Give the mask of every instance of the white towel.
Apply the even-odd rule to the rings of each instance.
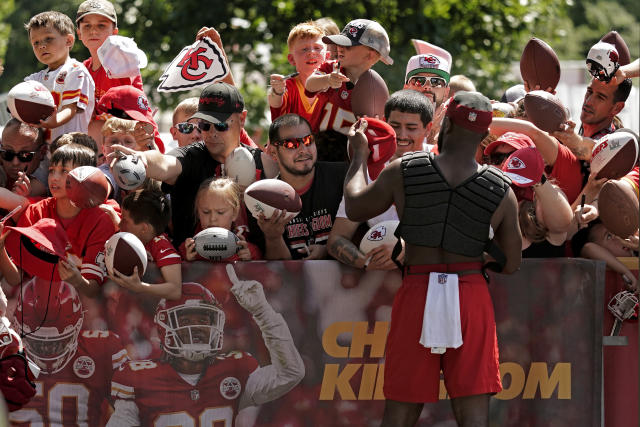
[[[463,343],[461,329],[459,298],[458,275],[434,272],[429,274],[429,281],[427,295],[425,303],[421,337],[419,343],[425,347],[432,349],[432,353],[444,353],[446,348],[459,348]]]

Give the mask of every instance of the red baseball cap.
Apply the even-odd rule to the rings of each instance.
[[[164,145],[159,135],[158,127],[153,117],[153,113],[150,107],[145,93],[131,85],[124,85],[110,88],[100,99],[95,108],[97,115],[105,115],[127,119],[131,119],[152,124],[154,128],[154,141],[159,148],[160,152],[164,153]]]
[[[381,120],[367,117],[366,120],[368,125],[365,134],[367,138],[370,151],[371,151],[367,161],[368,172],[371,179],[376,179],[385,166],[387,161],[394,155],[397,147],[395,130],[389,124]]]
[[[25,227],[5,227],[15,232],[9,233],[6,240],[6,250],[16,264],[32,275],[48,280],[61,281],[56,265],[60,258],[66,258],[67,250],[71,250],[71,244],[63,227],[52,218],[42,218],[33,225]]]
[[[526,135],[521,133],[511,132],[507,132],[499,137],[498,139],[491,143],[485,148],[484,153],[486,155],[490,155],[499,145],[504,144],[511,146],[517,150],[522,148],[531,147],[535,147],[535,145],[531,139],[531,138]]]
[[[510,155],[504,163],[502,167],[503,172],[512,180],[512,184],[518,187],[530,187],[539,182],[544,171],[544,162],[542,157],[536,147],[525,147],[517,150]]]

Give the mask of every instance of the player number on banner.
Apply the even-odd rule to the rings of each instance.
[[[30,423],[31,427],[58,424],[55,421],[59,422],[63,420],[62,410],[64,401],[68,404],[72,402],[76,404],[76,425],[80,427],[88,427],[88,412],[89,390],[82,384],[58,383],[49,390],[47,403],[48,409],[48,414],[47,423],[45,423],[42,415],[35,409],[24,409],[11,413],[11,421],[14,423]],[[43,388],[39,387],[40,391]]]
[[[229,406],[224,407],[210,408],[204,410],[198,418],[198,422],[196,425],[196,420],[188,413],[183,411],[169,414],[162,414],[157,417],[154,423],[154,427],[231,427],[233,418],[233,409]]]

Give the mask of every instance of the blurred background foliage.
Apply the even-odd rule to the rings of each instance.
[[[519,76],[511,73],[513,63],[519,61],[522,49],[530,37],[535,36],[548,42],[562,59],[583,60],[590,47],[609,30],[615,29],[624,37],[634,58],[639,57],[640,35],[640,2],[633,0],[568,0],[564,1],[542,0],[385,0],[365,1],[331,0],[237,0],[233,1],[169,0],[112,0],[116,6],[120,34],[134,38],[150,59],[150,64],[142,73],[146,91],[153,103],[162,110],[171,109],[183,98],[199,93],[158,93],[155,89],[163,69],[183,47],[193,42],[197,31],[204,26],[214,26],[220,33],[227,53],[236,73],[235,78],[244,95],[249,112],[248,129],[253,133],[268,126],[265,77],[274,72],[286,74],[294,70],[286,61],[287,50],[286,41],[290,28],[299,22],[329,16],[342,28],[350,19],[365,18],[379,21],[388,32],[391,42],[391,55],[395,62],[392,67],[379,63],[374,67],[384,78],[391,92],[401,89],[407,60],[415,51],[410,40],[416,38],[436,44],[450,51],[454,59],[452,74],[465,74],[473,80],[480,91],[493,98],[499,98],[505,88],[519,81]],[[57,0],[1,0],[0,5],[0,60],[5,66],[5,72],[0,81],[0,93],[6,92],[26,75],[44,67],[36,61],[23,26],[31,16],[46,10],[57,10],[67,14],[74,20],[80,0],[61,2]],[[77,40],[71,56],[79,60],[85,60],[90,52]]]

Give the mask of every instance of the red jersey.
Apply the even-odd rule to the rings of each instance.
[[[216,425],[233,426],[238,412],[240,397],[245,390],[248,377],[258,366],[257,362],[249,353],[231,352],[214,358],[196,385],[191,385],[182,378],[168,362],[147,360],[129,362],[114,374],[111,392],[112,398],[127,401],[133,401],[137,407],[139,416],[139,426],[184,426],[189,425],[199,427]]]
[[[135,78],[122,78],[112,79],[107,76],[104,67],[101,65],[95,72],[92,68],[92,59],[91,57],[86,60],[82,63],[86,67],[94,81],[95,85],[95,105],[98,105],[101,96],[105,94],[110,88],[120,86],[131,85],[144,92],[141,76],[139,73]]]
[[[83,277],[88,280],[95,280],[101,285],[105,279],[106,273],[104,262],[104,244],[115,232],[114,226],[109,216],[98,207],[83,209],[73,218],[61,219],[56,212],[56,198],[50,197],[28,206],[18,222],[18,226],[23,227],[32,225],[42,218],[52,218],[64,228],[73,248],[73,253],[82,259],[80,270]]]
[[[570,204],[575,200],[582,190],[583,175],[581,167],[581,163],[569,149],[562,144],[558,144],[558,152],[557,157],[549,176],[556,179],[556,183],[565,194]]]
[[[56,425],[93,426],[105,425],[103,417],[107,410],[109,392],[112,375],[127,359],[126,351],[123,347],[118,336],[108,331],[86,330],[80,333],[76,352],[63,369],[53,374],[41,373],[35,381],[36,387],[36,394],[32,400],[20,410],[10,413],[11,426],[52,426]]]
[[[353,83],[349,82],[344,82],[338,90],[330,88],[322,92],[316,93],[305,91],[306,96],[310,97],[316,94],[317,102],[314,108],[310,122],[314,133],[330,130],[336,131],[347,136],[350,127],[355,123],[356,118],[352,111],[351,100],[351,95],[353,87]],[[335,61],[327,61],[320,66],[316,73],[324,74],[328,74],[332,72]],[[339,69],[344,73],[344,68]]]
[[[303,85],[298,76],[285,79],[285,91],[282,100],[282,105],[278,108],[270,107],[272,121],[278,117],[290,113],[294,113],[299,115],[311,122],[314,109],[318,103],[318,98],[314,96],[312,101],[310,102]]]
[[[144,245],[146,250],[147,250],[148,260],[155,263],[158,268],[163,268],[161,267],[177,264],[181,264],[181,258],[180,256],[168,239],[166,234],[163,233]]]

